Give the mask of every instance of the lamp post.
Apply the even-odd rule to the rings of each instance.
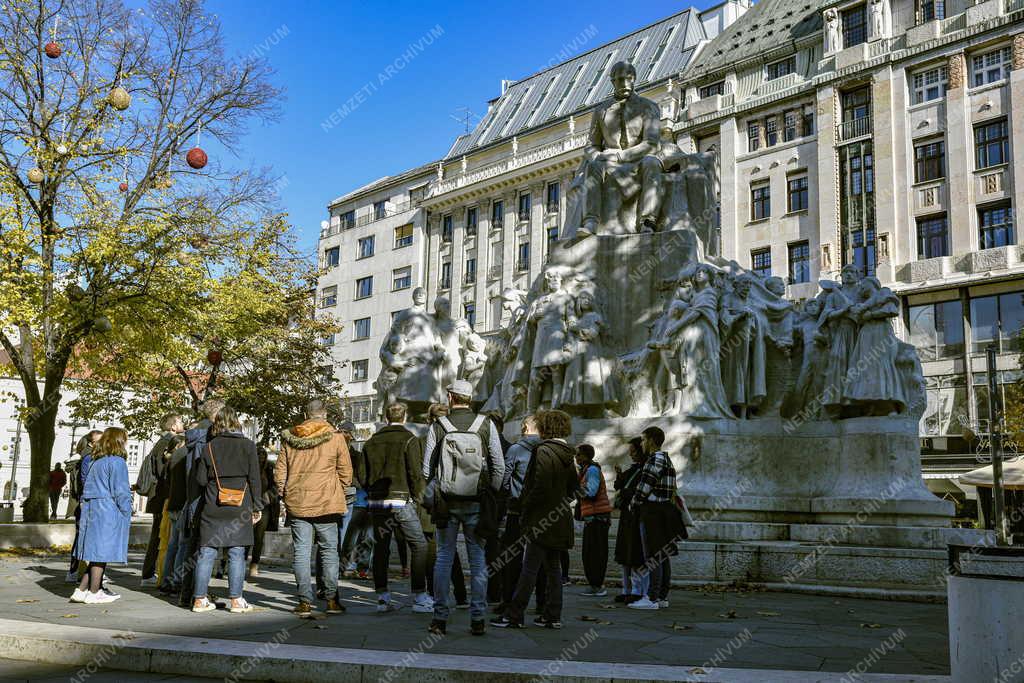
[[[1003,475],[1002,466],[1001,441],[1002,432],[1001,427],[1002,418],[1001,403],[998,389],[996,363],[996,348],[994,344],[989,344],[986,349],[987,377],[989,397],[989,410],[990,451],[993,471],[993,518],[997,544],[1001,546],[1008,546],[1010,537],[1004,507]]]

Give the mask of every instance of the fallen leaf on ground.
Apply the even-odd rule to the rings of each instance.
[[[326,630],[327,626],[320,624],[314,624],[313,628],[319,630]]]
[[[676,622],[673,622],[670,627],[675,630],[683,631],[692,630],[694,626],[680,624]]]
[[[137,637],[134,634],[128,633],[123,634],[119,633],[111,636],[112,638],[124,640],[133,640]]]
[[[71,613],[62,615],[62,618],[76,618],[80,615],[76,614]]]
[[[16,602],[19,604],[36,603],[40,601],[37,599],[18,599]]]
[[[881,625],[877,623],[862,623],[860,628],[876,629],[881,628]]]
[[[600,620],[596,617],[594,617],[587,615],[582,615],[579,617],[581,621],[590,622],[596,622]]]
[[[617,606],[613,604],[604,603],[600,603],[599,602],[598,607],[602,609],[615,609],[619,608]]]
[[[695,667],[690,670],[689,671],[690,674],[699,675],[706,675],[706,671],[700,667]]]
[[[732,609],[725,613],[719,614],[718,616],[729,619],[737,619],[737,613],[735,609]]]
[[[757,614],[761,616],[768,617],[774,617],[781,616],[781,613],[772,611],[758,611]]]

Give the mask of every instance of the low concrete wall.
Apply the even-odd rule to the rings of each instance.
[[[54,546],[70,545],[74,542],[75,528],[74,523],[31,524],[21,523],[0,524],[0,549],[17,548],[48,548]],[[132,522],[130,530],[129,545],[138,545],[148,543],[151,527],[151,523],[147,521]]]

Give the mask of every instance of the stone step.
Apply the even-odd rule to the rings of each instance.
[[[987,530],[941,527],[840,524],[775,523],[761,522],[699,521],[695,529],[691,531],[690,539],[720,542],[768,541],[791,541],[814,544],[899,548],[911,548],[944,550],[951,544],[974,546],[995,545],[994,533]]]

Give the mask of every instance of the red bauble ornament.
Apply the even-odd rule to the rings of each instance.
[[[125,182],[121,182],[118,187],[119,187],[119,191],[123,193],[128,191],[129,187],[127,183]]]
[[[186,160],[189,166],[195,169],[201,169],[207,165],[208,161],[208,157],[204,150],[198,147],[194,147],[187,153]]]
[[[44,51],[47,56],[52,59],[56,59],[60,57],[62,50],[59,44],[55,41],[51,41],[46,43],[44,47]]]
[[[210,350],[207,355],[207,359],[210,364],[215,366],[220,364],[223,359],[221,351],[217,350]]]

